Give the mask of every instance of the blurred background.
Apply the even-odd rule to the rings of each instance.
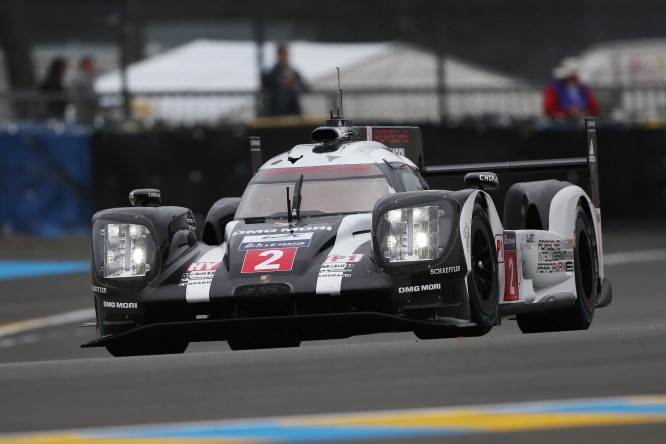
[[[6,240],[13,236],[56,237],[87,234],[93,211],[126,204],[129,190],[140,187],[161,188],[164,203],[191,207],[201,221],[211,204],[220,197],[240,195],[250,177],[248,135],[262,136],[267,157],[309,139],[309,132],[338,107],[336,67],[340,67],[346,117],[358,124],[419,125],[423,132],[426,164],[526,158],[535,155],[557,157],[573,146],[583,146],[582,115],[599,116],[601,191],[606,226],[644,225],[662,227],[666,211],[666,40],[663,25],[666,3],[655,0],[562,0],[557,2],[526,0],[407,1],[383,0],[321,2],[250,0],[121,0],[98,2],[79,0],[0,0],[0,235]],[[580,101],[573,113],[554,103],[559,94]],[[573,84],[582,95],[569,95]]]

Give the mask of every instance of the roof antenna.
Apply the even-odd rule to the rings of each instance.
[[[341,87],[340,72],[340,68],[336,66],[338,83],[339,95],[339,106],[337,110],[337,113],[334,117],[332,109],[330,112],[331,117],[326,122],[326,126],[333,127],[351,127],[353,121],[344,119],[343,102],[343,96]]]

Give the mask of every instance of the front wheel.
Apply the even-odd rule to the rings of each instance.
[[[573,306],[569,308],[539,313],[518,315],[516,319],[519,327],[523,333],[532,333],[577,330],[585,330],[589,328],[592,322],[595,310],[598,287],[598,264],[596,239],[593,227],[583,207],[579,204],[576,212],[574,248],[574,261],[575,281],[577,297]]]
[[[467,282],[471,315],[471,319],[477,326],[466,329],[465,336],[482,336],[490,331],[498,318],[499,302],[498,263],[494,240],[486,212],[482,206],[477,202],[474,207],[470,232],[471,252],[471,267]]]
[[[419,339],[447,338],[461,336],[481,336],[487,334],[492,328],[498,318],[499,302],[498,263],[494,240],[486,212],[480,203],[476,202],[473,210],[469,238],[471,254],[471,267],[467,279],[467,284],[471,317],[476,326],[450,330],[422,329],[413,331]]]

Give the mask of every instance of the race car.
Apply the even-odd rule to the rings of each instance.
[[[343,117],[331,116],[326,125],[313,130],[311,143],[300,144],[260,165],[261,140],[251,138],[254,175],[241,198],[222,198],[212,206],[200,231],[190,209],[161,205],[160,190],[143,189],[130,192],[131,207],[109,209],[95,213],[92,223],[92,291],[94,295],[98,338],[81,347],[105,347],[114,356],[183,353],[191,341],[226,340],[233,350],[299,346],[301,341],[341,338],[371,333],[412,331],[421,339],[485,335],[506,316],[514,316],[523,333],[588,329],[596,309],[611,303],[612,287],[604,275],[597,170],[595,120],[586,118],[587,145],[584,156],[575,158],[424,167],[420,133],[418,127],[356,127]],[[581,169],[588,175],[587,188],[554,179],[515,183],[506,190],[502,216],[488,191],[500,189],[498,174],[508,171],[534,171],[545,174],[553,170]],[[465,173],[463,190],[431,190],[422,177]]]

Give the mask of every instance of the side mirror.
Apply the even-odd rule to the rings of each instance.
[[[129,197],[130,204],[134,207],[156,207],[160,206],[161,202],[161,194],[160,190],[156,189],[137,189],[130,192]]]
[[[472,188],[482,190],[494,190],[499,188],[499,182],[498,177],[495,173],[489,172],[473,172],[465,175],[464,180],[465,186],[468,188]]]

